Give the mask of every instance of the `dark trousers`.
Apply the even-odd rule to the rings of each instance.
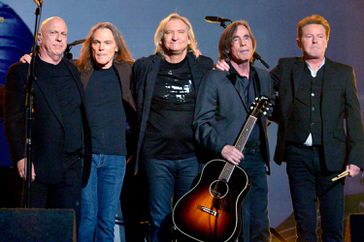
[[[265,163],[261,155],[261,150],[259,146],[255,148],[247,148],[244,152],[245,159],[239,164],[248,174],[251,185],[250,190],[242,205],[243,226],[239,241],[250,242],[258,241],[261,242],[266,242],[270,241],[269,223],[268,214],[268,189]]]
[[[289,144],[287,147],[286,157],[287,165],[287,172],[289,179],[291,195],[298,236],[297,241],[308,242],[313,242],[317,241],[317,204],[319,207],[321,217],[322,241],[326,242],[343,241],[343,228],[344,198],[343,181],[331,182],[331,178],[338,174],[328,172],[324,165],[323,158],[323,153],[321,147],[306,147],[302,145],[297,145]]]
[[[64,168],[62,180],[58,183],[54,184],[47,184],[39,182],[35,178],[35,180],[31,185],[31,207],[36,208],[67,208],[74,209],[76,216],[76,220],[78,225],[79,217],[79,210],[81,189],[82,167],[82,161],[79,155],[65,155],[64,164]]]
[[[176,160],[165,160],[153,159],[145,160],[144,162],[149,192],[149,206],[151,222],[148,241],[155,242],[166,241],[170,241],[169,236],[170,223],[169,218],[172,211],[172,207],[175,201],[176,201],[186,193],[188,192],[195,178],[197,177],[200,170],[200,165],[197,160],[197,158],[193,156],[194,157]]]

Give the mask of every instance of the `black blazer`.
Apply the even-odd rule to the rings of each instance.
[[[35,103],[32,139],[33,158],[36,175],[36,179],[40,182],[51,184],[57,183],[61,180],[63,173],[64,139],[64,126],[57,99],[56,90],[48,83],[46,78],[40,76],[34,83],[34,103]],[[7,76],[5,99],[5,114],[4,125],[12,159],[15,165],[21,159],[25,158],[25,97],[24,88],[27,76],[28,64],[16,63],[10,67]],[[74,65],[64,57],[61,61],[65,63],[71,74],[82,100],[83,98],[83,90],[78,72]],[[83,120],[83,126],[86,127],[86,118],[83,103],[81,109]],[[38,65],[36,60],[36,71]]]
[[[221,157],[221,151],[225,145],[234,145],[248,117],[250,111],[249,107],[244,98],[240,96],[236,84],[237,76],[231,72],[225,72],[214,70],[207,74],[202,83],[197,97],[194,120],[193,124],[195,129],[195,137],[200,144],[210,152],[215,157]],[[271,99],[272,91],[272,84],[270,76],[268,72],[262,69],[254,67],[257,73],[259,79],[259,83],[255,83],[255,88],[258,92],[257,96],[264,95]],[[267,118],[264,116],[258,119],[257,125],[262,125],[265,137],[263,158],[266,162],[268,174],[269,172],[269,152],[267,134]]]
[[[321,110],[322,126],[322,141],[323,145],[325,162],[329,171],[340,171],[344,169],[347,163],[357,165],[363,168],[364,152],[364,138],[360,106],[357,93],[355,75],[352,67],[342,64],[334,62],[326,57],[322,90]],[[278,65],[271,72],[274,83],[274,87],[278,94],[274,116],[279,126],[276,150],[275,155],[275,161],[280,164],[285,158],[286,139],[288,118],[290,114],[297,89],[302,79],[305,63],[302,58],[285,58],[279,60]],[[300,125],[298,121],[295,125]]]
[[[138,165],[140,157],[140,153],[145,133],[150,110],[153,93],[156,80],[158,75],[160,63],[162,59],[161,56],[156,54],[151,56],[138,59],[135,63],[133,67],[134,93],[135,100],[137,105],[138,125],[138,140],[137,144],[136,161]],[[192,53],[188,53],[187,58],[190,69],[191,67],[191,72],[193,80],[193,84],[196,91],[197,92],[199,88],[201,80],[207,71],[212,69],[213,65],[213,61],[209,58],[204,56],[199,56],[197,59]],[[136,173],[138,168],[136,165]],[[191,126],[192,129],[192,123]]]

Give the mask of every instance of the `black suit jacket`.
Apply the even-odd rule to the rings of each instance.
[[[347,163],[357,165],[363,168],[364,152],[364,138],[360,106],[357,93],[355,75],[352,67],[342,64],[334,62],[326,58],[322,88],[321,110],[322,126],[322,140],[325,162],[329,171],[342,171]],[[292,105],[304,72],[305,63],[302,58],[285,58],[280,60],[276,68],[271,72],[275,88],[278,94],[274,116],[279,125],[277,143],[275,155],[275,162],[280,163],[285,160],[286,135],[289,131],[287,128],[288,122],[294,122],[295,125],[300,125],[300,121],[289,120]]]
[[[151,56],[139,59],[135,63],[133,67],[133,78],[135,86],[134,90],[134,94],[137,106],[138,120],[138,137],[136,157],[137,165],[140,158],[140,153],[146,129],[149,116],[155,83],[158,77],[160,63],[162,59],[160,55],[151,55]],[[213,62],[210,58],[203,56],[199,56],[197,59],[192,53],[188,53],[187,56],[188,63],[191,70],[193,80],[193,84],[196,91],[197,92],[199,88],[201,80],[208,70],[211,70],[213,66]],[[192,129],[192,123],[191,126]]]
[[[194,121],[195,137],[199,143],[216,157],[221,157],[221,151],[225,145],[234,145],[250,113],[250,106],[245,102],[245,98],[240,96],[236,85],[237,77],[233,72],[225,72],[215,70],[208,72],[202,83],[197,98]],[[270,98],[272,94],[272,83],[269,73],[265,70],[254,67],[258,76],[259,82],[255,84],[255,90],[259,91],[257,96],[264,95]],[[263,157],[266,162],[268,174],[269,172],[269,152],[267,134],[267,118],[264,116],[258,119],[256,125],[262,125],[264,131],[265,141],[263,145],[264,150]]]
[[[63,173],[64,141],[64,130],[63,121],[55,89],[47,81],[46,77],[38,77],[34,84],[34,117],[32,133],[32,141],[33,159],[36,175],[36,179],[40,182],[51,184],[57,183],[61,180]],[[7,77],[5,99],[5,117],[4,122],[6,135],[9,145],[11,156],[15,166],[18,161],[26,157],[25,150],[25,95],[24,88],[27,76],[28,64],[16,63],[10,67]],[[83,98],[83,91],[78,72],[74,65],[64,58],[60,61],[64,62],[71,74],[76,85],[81,98]],[[86,128],[86,118],[83,104],[82,103],[81,111],[83,119],[83,127]],[[38,65],[36,60],[36,71]]]

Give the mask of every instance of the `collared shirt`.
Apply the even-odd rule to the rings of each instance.
[[[305,61],[309,70],[310,70],[311,75],[314,79],[317,75],[317,72],[322,68],[325,63],[325,57],[322,62],[317,69],[318,70],[313,70],[313,69],[310,64],[306,61]]]

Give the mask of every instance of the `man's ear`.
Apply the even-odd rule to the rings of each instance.
[[[299,38],[296,38],[296,43],[299,49],[302,49],[302,44]]]
[[[38,44],[42,41],[42,37],[43,37],[41,32],[38,32],[37,34],[37,38]]]

